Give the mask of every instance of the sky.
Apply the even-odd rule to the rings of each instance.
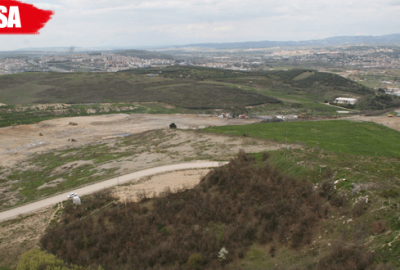
[[[0,50],[10,50],[31,47],[101,47],[105,46],[136,47],[151,47],[200,43],[209,43],[255,41],[267,40],[274,41],[295,41],[326,38],[336,36],[373,35],[377,36],[396,33],[400,33],[400,0],[263,0],[107,0],[26,0],[22,1],[42,9],[53,10],[55,14],[38,35],[0,35]]]

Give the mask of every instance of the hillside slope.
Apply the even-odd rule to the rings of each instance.
[[[277,104],[281,102],[272,93],[277,93],[283,97],[321,101],[325,98],[331,99],[338,95],[349,95],[364,96],[373,94],[373,91],[355,82],[333,74],[307,70],[272,71],[264,72],[245,72],[217,69],[190,67],[171,67],[160,69],[143,69],[114,73],[28,73],[0,76],[0,102],[10,105],[17,104],[50,103],[93,103],[116,102],[161,102],[184,108],[195,109],[241,108],[265,104]],[[265,90],[271,91],[271,95],[264,91]]]
[[[241,153],[230,164],[212,171],[193,189],[173,192],[166,190],[160,197],[148,200],[143,192],[142,202],[119,203],[106,193],[98,194],[90,199],[85,197],[85,207],[75,207],[71,204],[67,205],[59,223],[53,223],[41,240],[42,248],[67,262],[87,267],[101,266],[105,269],[270,269],[347,269],[365,269],[376,270],[393,269],[389,264],[378,263],[383,261],[398,264],[398,260],[377,245],[384,241],[392,241],[390,246],[398,250],[398,245],[390,234],[381,234],[386,230],[375,226],[373,220],[385,223],[384,219],[392,218],[394,210],[386,209],[391,217],[382,217],[383,213],[376,212],[378,203],[366,203],[357,196],[354,203],[347,190],[348,186],[333,183],[332,171],[326,170],[323,181],[314,187],[311,182],[282,174],[268,162],[269,155],[264,153],[258,163],[254,157]],[[371,252],[364,243],[368,238],[375,244]],[[391,228],[398,229],[398,223],[394,222]],[[368,229],[372,222],[372,232]]]

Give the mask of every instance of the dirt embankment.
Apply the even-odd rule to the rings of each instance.
[[[199,183],[202,178],[211,170],[209,169],[198,169],[194,170],[187,170],[172,172],[164,173],[148,177],[143,178],[135,182],[134,182],[121,186],[114,187],[112,192],[113,196],[118,198],[124,202],[134,201],[138,201],[145,196],[148,198],[158,195],[163,192],[166,188],[172,191],[179,189],[188,189],[192,188]]]
[[[32,248],[39,247],[39,239],[47,227],[51,217],[56,211],[54,208],[48,208],[30,215],[1,223],[0,230],[0,266],[15,267],[17,264],[21,255]]]

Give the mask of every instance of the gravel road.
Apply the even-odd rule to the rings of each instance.
[[[172,171],[187,169],[218,167],[227,164],[227,162],[217,162],[197,161],[199,162],[182,163],[176,164],[157,167],[139,171],[103,181],[98,183],[73,190],[75,192],[80,196],[81,196],[97,192],[103,189],[109,188],[121,184],[123,184],[129,181],[156,174]],[[58,195],[39,201],[3,212],[0,212],[0,222],[17,217],[19,215],[25,214],[36,211],[40,209],[52,206],[60,202],[67,200],[67,195],[73,191],[71,191]]]

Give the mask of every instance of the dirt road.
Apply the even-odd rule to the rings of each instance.
[[[165,172],[186,169],[205,168],[214,167],[218,167],[226,164],[228,162],[211,162],[204,161],[200,162],[182,163],[152,168],[128,174],[115,178],[110,179],[102,182],[91,185],[73,190],[80,196],[90,194],[98,191],[118,185],[126,183],[133,180],[148,176]],[[36,211],[40,209],[54,205],[59,202],[67,200],[67,195],[71,192],[69,192],[58,195],[20,207],[3,212],[0,212],[0,222],[9,219],[16,217],[19,215],[28,213]]]

